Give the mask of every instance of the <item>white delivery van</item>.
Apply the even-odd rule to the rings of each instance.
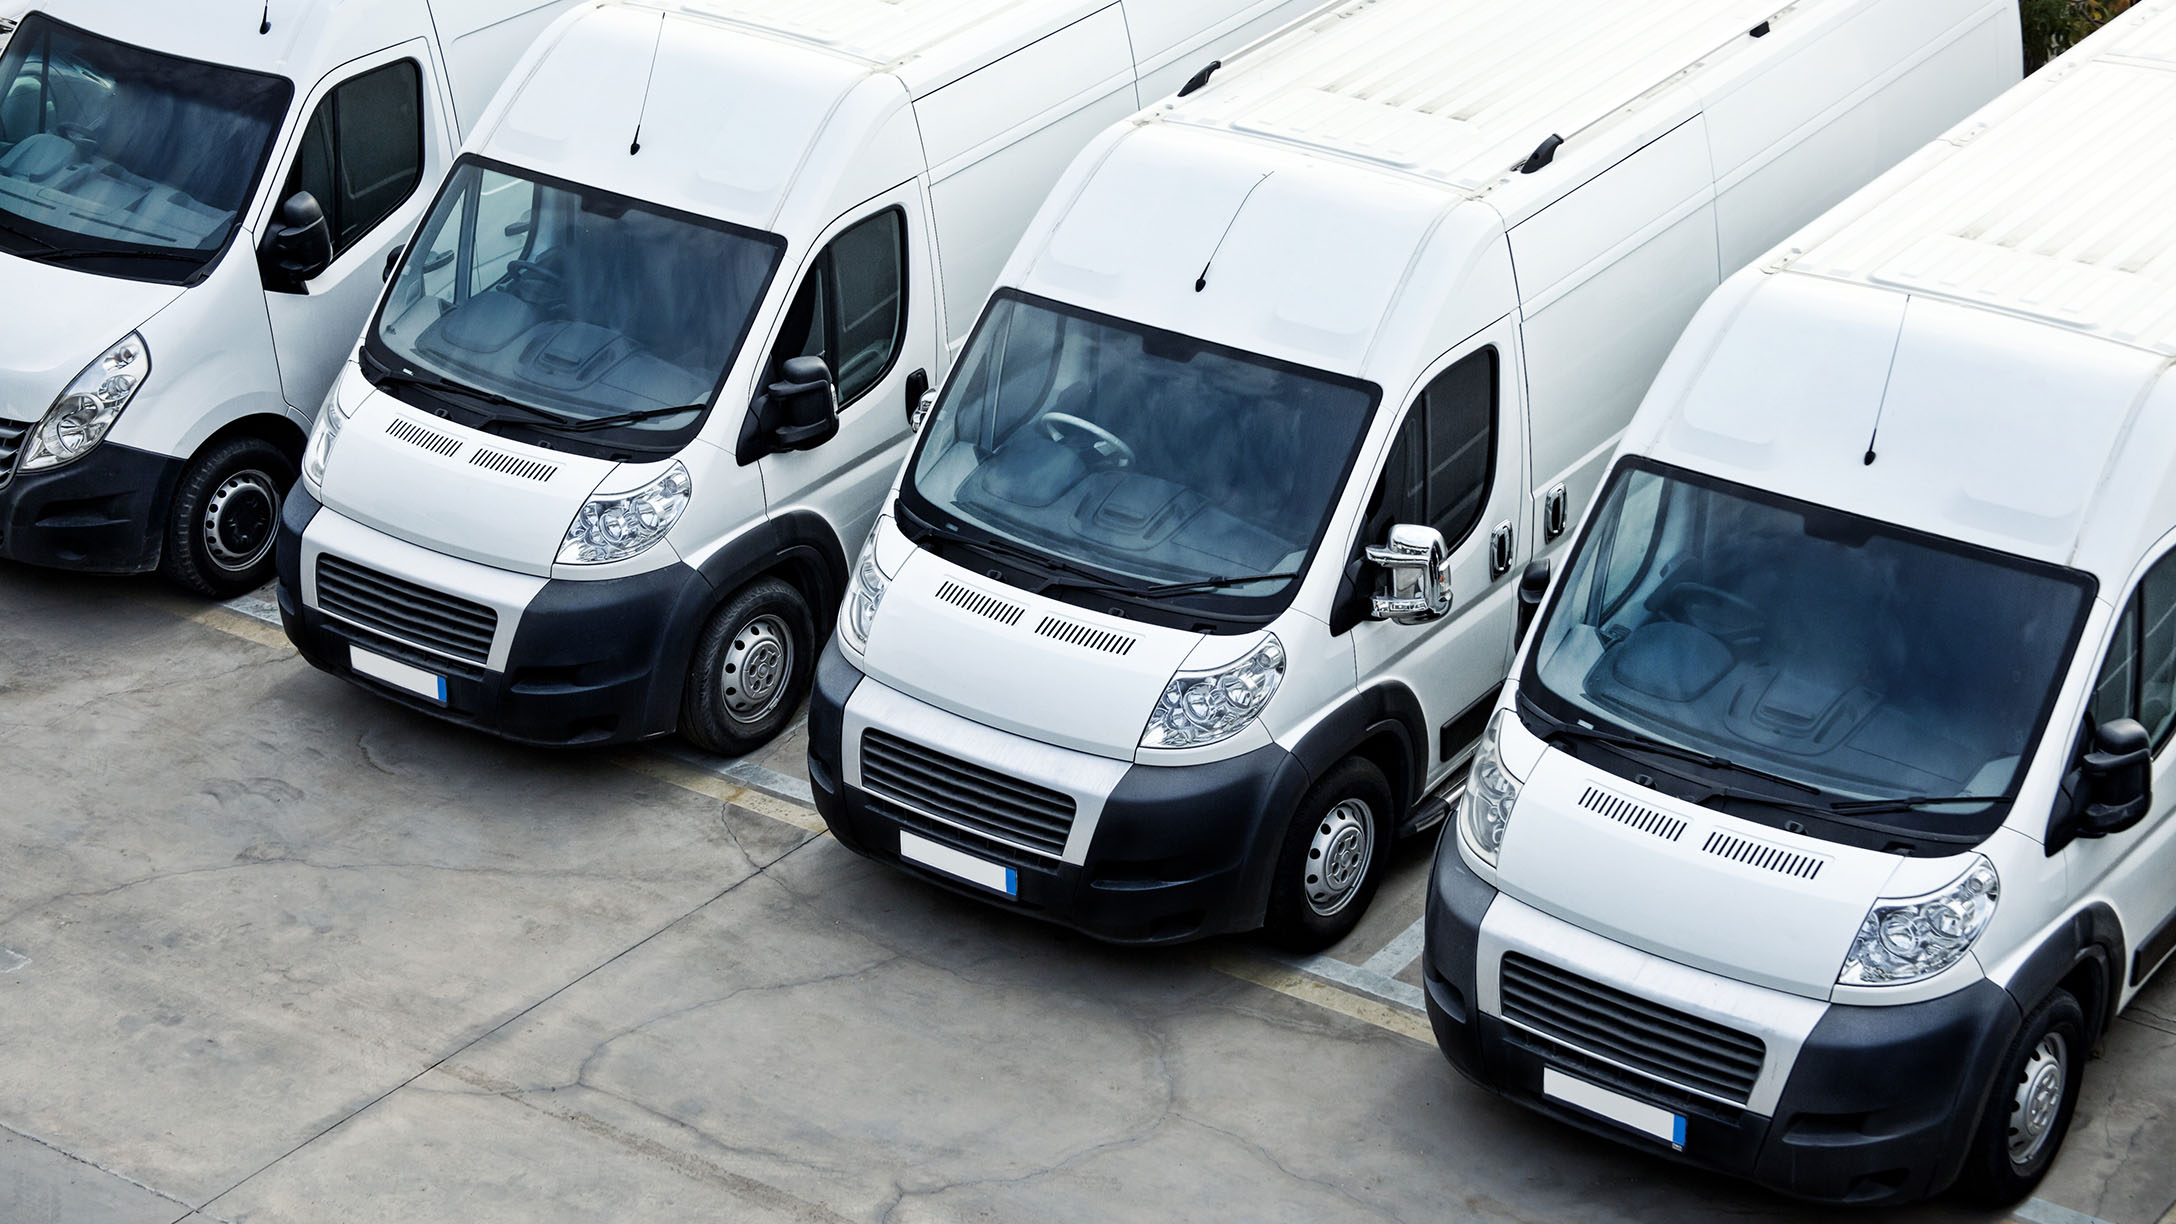
[[[1049,185],[1098,130],[1199,70],[1205,56],[1305,15],[1316,0],[633,0],[587,4],[538,42],[463,152],[322,417],[281,531],[279,600],[289,634],[313,663],[383,695],[513,740],[592,745],[680,732],[711,752],[748,752],[795,719],[846,586],[849,552],[866,533],[910,437],[912,411],[939,376]]]
[[[117,0],[38,0],[0,54],[0,384],[0,559],[101,572],[159,571],[201,594],[231,595],[269,580],[280,498],[294,479],[313,417],[381,288],[389,253],[404,240],[464,132],[528,42],[574,0],[213,0],[186,4]]]
[[[1483,1084],[1581,1127],[1811,1198],[1878,1203],[1958,1188],[1992,1204],[2024,1197],[2061,1145],[2090,1049],[2176,945],[2176,752],[2176,263],[2169,159],[2140,149],[2139,134],[2176,132],[2176,5],[2157,0],[2118,22],[1722,288],[1691,327],[1639,412],[1488,730],[1454,834],[1441,839],[1429,904],[1425,989],[1439,1042],[1453,1063]]]
[[[812,707],[810,771],[820,806],[841,842],[944,884],[1118,941],[1171,941],[1261,925],[1292,946],[1324,945],[1358,921],[1396,837],[1443,819],[1442,789],[1480,734],[1513,652],[1522,566],[1553,553],[1680,329],[1721,278],[2017,79],[2017,11],[2003,0],[1685,0],[1662,13],[1609,0],[1381,0],[1344,6],[1225,66],[1204,89],[1113,130],[1085,153],[1023,242],[946,388],[863,555]]]

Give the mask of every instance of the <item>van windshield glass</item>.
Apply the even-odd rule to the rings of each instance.
[[[906,500],[916,517],[988,537],[1054,563],[1055,587],[1076,586],[1214,614],[1260,615],[1264,600],[1288,599],[1326,524],[1377,400],[1372,386],[1009,292],[993,302],[923,433]]]
[[[1881,826],[1939,836],[1991,831],[2014,792],[2054,700],[2095,587],[2089,576],[1637,460],[1620,469],[1584,534],[1539,634],[1521,685],[1550,716],[1718,757],[1744,770],[1744,788],[1847,814],[1877,811]],[[1775,790],[1751,779],[1755,771],[1806,789]]]
[[[24,19],[0,59],[0,248],[18,256],[135,278],[183,284],[202,272],[226,246],[253,192],[293,93],[288,80],[164,55],[97,36],[34,13]]]
[[[784,246],[777,238],[585,187],[548,180],[472,159],[458,166],[405,257],[366,347],[377,366],[421,371],[426,388],[455,389],[448,408],[498,418],[494,405],[515,410],[507,419],[550,432],[610,431],[619,439],[640,443],[677,441],[699,425],[743,340]]]

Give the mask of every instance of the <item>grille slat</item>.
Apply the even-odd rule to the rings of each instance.
[[[1025,613],[1024,607],[947,580],[937,592],[937,598],[976,615],[984,616],[1008,627],[1015,625]]]
[[[330,554],[320,555],[317,567],[317,596],[320,609],[404,642],[473,663],[487,664],[497,629],[497,610],[400,579]]]
[[[1578,806],[1642,832],[1674,842],[1679,839],[1687,827],[1687,822],[1608,791],[1589,786],[1578,801]]]
[[[1500,978],[1504,1018],[1586,1053],[1602,1056],[1673,1084],[1703,1091],[1743,1104],[1748,1100],[1766,1059],[1766,1046],[1759,1038],[1598,983],[1516,952],[1504,956]]]
[[[1817,877],[1826,860],[1762,842],[1738,837],[1718,830],[1710,832],[1702,847],[1705,852],[1749,866],[1810,881]]]
[[[33,423],[28,423],[0,420],[0,488],[5,488],[12,480],[21,450]]]
[[[1036,634],[1079,648],[1122,656],[1126,655],[1137,643],[1137,638],[1046,615],[1036,629]]]
[[[947,755],[879,730],[865,731],[861,751],[863,784],[893,801],[954,822],[969,829],[1055,857],[1062,854],[1077,812],[1073,797]]]
[[[459,452],[463,444],[460,440],[424,428],[404,418],[396,418],[389,423],[386,432],[395,438],[443,456],[451,456]]]
[[[471,457],[470,464],[517,478],[541,482],[549,481],[558,470],[556,466],[536,460],[515,456],[492,450],[478,450]]]

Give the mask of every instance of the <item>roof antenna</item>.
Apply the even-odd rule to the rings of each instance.
[[[271,27],[269,19],[269,14],[270,0],[265,0],[262,19],[259,32],[261,36],[269,33]]]
[[[653,45],[653,52],[641,102],[638,112],[638,119],[630,146],[630,157],[639,154],[641,148],[640,137],[642,123],[646,117],[647,103],[654,78],[655,68],[661,44],[667,14],[661,11],[659,29]]]
[[[1194,286],[1195,292],[1200,293],[1206,290],[1210,270],[1218,254],[1251,197],[1276,171],[1266,173],[1251,187],[1233,213]]]

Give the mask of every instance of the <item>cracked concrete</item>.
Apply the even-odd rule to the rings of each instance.
[[[772,798],[629,764],[629,754],[547,754],[512,748],[399,710],[316,673],[259,633],[234,635],[144,583],[96,581],[0,567],[0,729],[10,749],[0,814],[0,947],[29,959],[0,978],[0,1222],[7,1224],[709,1221],[1168,1220],[1824,1220],[1819,1212],[1562,1128],[1471,1088],[1424,1041],[1212,970],[1217,959],[1261,955],[1246,940],[1161,951],[1117,950],[925,887],[813,836]],[[2176,1201],[2176,981],[2160,982],[2112,1033],[2046,1197],[2117,1224],[2154,1224]],[[1405,853],[1365,925],[1333,954],[1360,965],[1418,917],[1427,860]],[[753,763],[798,776],[799,733]],[[1988,1220],[1940,1205],[1894,1218]]]

